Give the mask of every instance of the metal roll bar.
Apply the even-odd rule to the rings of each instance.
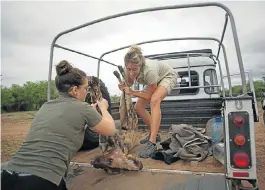
[[[136,43],[136,45],[140,45],[152,43],[158,42],[173,41],[191,40],[203,40],[214,41],[218,42],[218,43],[222,49],[224,57],[225,65],[227,71],[227,75],[229,88],[229,95],[232,96],[232,89],[230,73],[228,64],[226,52],[225,47],[221,42],[221,41],[215,38],[205,37],[185,37],[183,38],[169,38],[161,39],[146,41],[138,43]],[[103,53],[100,57],[98,61],[97,77],[99,77],[100,65],[100,59],[101,61],[103,57],[108,54],[125,49],[131,46],[132,45],[128,45],[123,47],[122,47]],[[216,57],[218,56],[215,56],[217,60],[220,60]],[[221,66],[219,66],[220,70],[221,72]],[[223,76],[220,72],[221,77]]]
[[[50,52],[49,68],[48,79],[48,89],[47,96],[49,102],[50,98],[52,68],[53,56],[54,49],[56,42],[59,38],[60,37],[64,35],[72,32],[79,29],[104,21],[120,17],[134,14],[164,10],[177,9],[191,8],[202,7],[208,7],[212,6],[214,7],[218,7],[224,10],[227,14],[230,19],[231,27],[233,35],[236,51],[239,66],[240,74],[241,74],[242,86],[243,93],[245,94],[247,93],[246,86],[246,79],[244,73],[244,69],[239,42],[237,34],[237,32],[233,15],[229,8],[224,5],[220,3],[212,2],[208,2],[206,3],[185,4],[181,5],[166,6],[150,8],[134,10],[135,11],[129,11],[109,16],[98,19],[73,28],[67,30],[62,32],[55,36],[55,37],[52,42]],[[224,30],[222,35],[223,36],[224,34]]]
[[[69,51],[75,53],[88,57],[94,59],[99,60],[99,58],[86,54],[75,50],[73,50],[69,48],[64,47],[57,44],[55,44],[54,47],[55,47]],[[102,59],[101,61],[109,64],[115,66],[119,66],[115,64],[104,60]]]

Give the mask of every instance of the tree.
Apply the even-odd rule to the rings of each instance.
[[[9,88],[1,86],[1,94],[2,98],[1,107],[2,111],[27,111],[38,110],[47,100],[47,91],[48,81],[42,81],[32,82],[28,81],[21,86],[16,84],[14,84]],[[265,90],[265,85],[264,76],[263,80],[254,81],[254,86],[257,99],[258,98],[262,97]],[[55,85],[55,81],[51,81],[51,99],[54,99],[58,97],[58,92]],[[242,94],[242,85],[237,85],[232,87],[232,92],[238,94]],[[111,97],[111,102],[120,102],[120,97],[116,95]],[[247,88],[249,92],[250,83],[248,81]],[[227,94],[228,94],[227,88],[225,89]]]
[[[15,99],[11,90],[11,89],[5,87],[1,89],[1,105],[6,104],[14,104],[16,99]]]
[[[16,84],[13,84],[10,88],[2,87],[1,88],[1,94],[2,98],[1,107],[2,111],[23,111],[38,110],[47,100],[47,91],[48,81],[41,81],[33,82],[27,81],[26,83],[21,86]],[[55,86],[55,82],[51,80],[51,98],[54,99],[58,96],[58,92]]]
[[[111,96],[111,102],[120,102],[120,96],[117,96],[116,94],[113,96]]]
[[[259,81],[254,81],[254,85],[256,96],[256,97],[261,98],[259,97],[263,97],[263,93],[265,92],[265,81],[261,80],[257,80]]]

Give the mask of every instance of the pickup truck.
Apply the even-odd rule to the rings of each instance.
[[[91,58],[98,60],[98,64],[97,77],[100,77],[100,63],[106,63],[117,67],[117,65],[103,59],[105,55],[128,48],[131,44],[111,50],[102,54],[99,58],[56,44],[56,41],[62,36],[88,26],[111,19],[140,13],[173,9],[202,8],[212,6],[220,8],[225,11],[225,22],[223,31],[220,40],[212,37],[185,37],[157,39],[134,44],[140,45],[170,41],[192,40],[205,41],[213,41],[217,42],[217,54],[213,53],[212,49],[200,49],[178,52],[174,51],[160,54],[145,55],[146,59],[156,60],[160,62],[167,62],[179,73],[178,86],[174,88],[171,94],[165,98],[161,104],[162,116],[161,127],[160,131],[162,138],[166,138],[169,127],[173,124],[188,124],[198,129],[205,129],[208,120],[216,116],[223,118],[224,150],[224,164],[219,163],[212,155],[201,162],[190,162],[178,161],[169,165],[161,161],[150,159],[142,159],[144,168],[140,171],[136,172],[124,172],[117,175],[108,175],[104,171],[93,168],[90,162],[94,157],[102,154],[99,148],[88,151],[80,151],[74,158],[66,180],[70,189],[174,189],[197,190],[201,189],[208,190],[253,190],[258,188],[256,169],[256,157],[254,127],[254,122],[259,121],[254,86],[248,91],[246,87],[246,79],[234,18],[232,12],[224,4],[206,2],[208,3],[201,3],[156,7],[136,10],[117,14],[95,20],[59,33],[54,39],[51,46],[50,56],[48,84],[48,101],[50,98],[50,84],[52,71],[53,57],[55,47],[76,53]],[[240,73],[242,84],[242,94],[234,96],[232,91],[231,76],[229,69],[229,65],[223,40],[228,21],[230,21]],[[119,103],[110,102],[111,106],[109,111],[118,124],[119,121]],[[94,139],[92,143],[97,144],[98,139],[97,135],[91,131],[87,131],[84,141]],[[233,141],[238,134],[245,139],[245,143],[240,145]],[[146,127],[140,118],[139,120],[139,131],[146,134]],[[225,64],[225,72],[229,86],[225,88],[224,75],[223,71],[220,64]],[[140,90],[144,87],[139,84],[134,84],[133,89]],[[102,81],[102,90],[108,98],[107,89]],[[131,153],[136,155],[139,150],[140,146],[134,149]],[[224,57],[224,63],[219,58],[221,50]],[[137,99],[132,96],[133,102]],[[151,110],[148,106],[146,110]]]

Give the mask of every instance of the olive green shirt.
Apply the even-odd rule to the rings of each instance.
[[[73,157],[80,148],[84,139],[85,125],[92,128],[98,124],[102,119],[102,117],[92,106],[85,102],[80,101],[68,95],[60,94],[59,98],[45,103],[36,114],[36,115],[32,122],[32,126],[25,141],[9,162],[2,165],[2,169],[6,169],[11,171],[27,173],[41,177],[58,185],[67,172],[69,164]]]

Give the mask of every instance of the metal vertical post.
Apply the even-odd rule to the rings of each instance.
[[[223,30],[220,42],[218,48],[217,56],[216,56],[218,60],[219,56],[221,45],[223,42],[224,37],[227,25],[228,21],[228,14],[226,13],[225,17],[225,21]]]
[[[221,80],[220,80],[222,87],[223,91],[222,89],[223,93],[223,97],[225,97],[225,89],[223,80],[223,76],[221,67],[220,60],[216,57],[218,56],[212,55],[216,60],[218,64],[220,72],[220,76]]]
[[[250,85],[250,90],[253,94],[253,98],[255,106],[255,110],[257,115],[256,114],[256,119],[258,122],[259,118],[258,120],[259,116],[258,117],[259,113],[258,115],[258,109],[256,108],[258,108],[256,96],[255,92],[253,79],[252,75],[252,71],[251,70],[247,72],[248,74],[249,81]],[[255,117],[254,114],[253,117]]]
[[[231,79],[230,72],[228,64],[227,56],[225,48],[223,44],[221,44],[224,56],[225,66],[226,64],[227,76],[229,88],[229,96],[232,97],[232,88]]]
[[[52,68],[53,57],[54,49],[54,45],[55,41],[54,40],[51,46],[50,53],[49,69],[48,74],[48,83],[47,96],[47,100],[50,101],[51,97],[51,84]]]
[[[241,74],[242,84],[242,88],[243,94],[247,94],[246,83],[246,81],[244,69],[242,58],[241,51],[240,49],[238,37],[236,28],[234,18],[230,10],[229,9],[225,10],[228,12],[230,19],[231,24],[232,32],[234,39],[235,46],[238,60],[240,73]]]
[[[187,54],[187,58],[188,62],[187,60],[188,64],[188,68],[189,82],[189,87],[191,87],[191,81],[190,68],[190,59],[189,54]]]

